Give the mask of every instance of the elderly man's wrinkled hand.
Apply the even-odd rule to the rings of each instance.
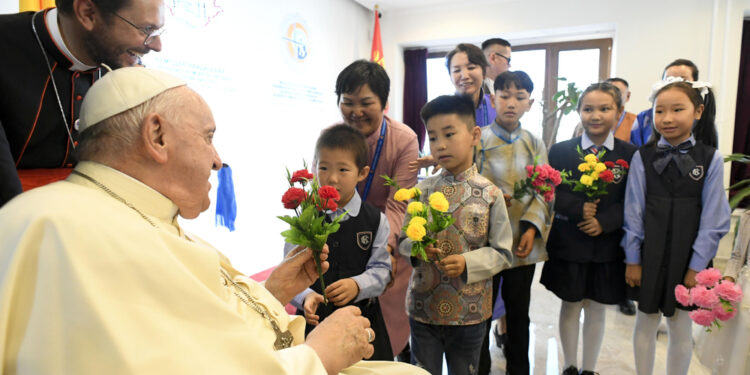
[[[312,249],[304,248],[300,246],[289,252],[285,258],[271,273],[265,283],[265,288],[270,292],[284,305],[288,303],[295,296],[307,288],[318,279],[317,269],[314,262]],[[327,245],[325,245],[320,255],[322,272],[325,273],[330,265],[327,261],[329,251]]]
[[[337,310],[320,323],[307,337],[305,344],[311,347],[317,354],[329,374],[337,374],[343,369],[350,366],[364,358],[370,358],[374,352],[374,348],[370,341],[375,339],[374,332],[370,327],[370,321],[361,315],[361,311],[356,306],[348,306]]]

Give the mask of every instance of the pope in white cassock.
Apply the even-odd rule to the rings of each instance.
[[[80,143],[76,151],[80,162],[68,179],[23,193],[0,210],[0,374],[338,374],[423,374],[422,370],[403,364],[388,362],[357,362],[373,354],[371,329],[356,307],[338,310],[304,339],[304,318],[286,315],[283,305],[317,278],[309,249],[298,249],[283,261],[262,286],[240,273],[215,248],[179,228],[177,215],[192,219],[209,207],[209,174],[223,165],[211,142],[216,126],[206,102],[183,82],[162,72],[144,68],[122,68],[107,74],[93,85],[83,102],[80,119]]]

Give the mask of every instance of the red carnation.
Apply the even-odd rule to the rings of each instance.
[[[525,168],[527,172],[527,177],[531,177],[533,175],[534,171],[534,166],[530,165],[527,165]]]
[[[336,201],[332,200],[328,200],[327,202],[326,209],[332,211],[336,211],[338,207]]]
[[[335,201],[331,199],[327,200],[320,200],[322,201],[316,203],[316,207],[318,211],[324,211],[328,210],[332,211],[336,211],[338,208],[336,201]]]
[[[305,190],[299,188],[291,187],[282,195],[282,202],[285,208],[290,209],[295,209],[306,199],[307,195]]]
[[[610,170],[605,170],[601,172],[600,171],[599,178],[606,183],[609,183],[613,181],[614,177],[614,175],[612,171]]]
[[[333,200],[337,201],[341,198],[338,192],[334,187],[327,185],[323,186],[321,186],[318,191],[319,196],[323,200]]]
[[[537,166],[536,170],[539,174],[539,177],[544,180],[548,179],[549,177],[549,170],[543,166]]]
[[[605,161],[604,164],[605,164],[607,168],[613,168],[615,167],[615,163],[611,161]]]
[[[628,162],[622,159],[618,159],[615,163],[628,170],[629,166]]]
[[[301,182],[304,184],[306,182],[313,179],[314,175],[305,169],[303,169],[294,172],[291,179],[290,178],[290,183]]]
[[[559,171],[556,170],[550,166],[548,166],[550,170],[550,179],[553,185],[555,186],[559,185],[562,181],[562,179]]]
[[[554,191],[548,191],[543,194],[545,202],[550,202],[554,200]]]

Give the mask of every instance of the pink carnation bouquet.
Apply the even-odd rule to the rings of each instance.
[[[526,165],[527,177],[515,183],[512,198],[518,200],[522,199],[525,195],[533,195],[537,194],[543,197],[546,202],[550,202],[554,199],[555,189],[562,181],[561,173],[547,164],[538,165],[538,160],[539,156],[535,156],[533,165]]]
[[[721,279],[721,272],[714,268],[710,268],[699,272],[696,276],[697,285],[689,289],[682,285],[675,286],[675,297],[678,303],[686,307],[695,306],[698,308],[689,313],[690,318],[697,324],[707,327],[707,331],[711,333],[711,327],[715,325],[717,328],[721,328],[720,322],[729,320],[737,314],[737,305],[743,296],[742,290],[733,282]]]

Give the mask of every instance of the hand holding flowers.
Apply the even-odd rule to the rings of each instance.
[[[698,308],[689,313],[690,318],[696,323],[707,327],[709,333],[713,325],[721,329],[720,321],[727,321],[736,315],[737,307],[743,296],[742,290],[732,282],[727,280],[722,280],[720,271],[714,268],[710,268],[697,273],[694,278],[696,285],[691,288],[681,285],[677,285],[674,291],[677,302],[684,306],[697,306]]]
[[[585,193],[589,201],[594,201],[596,197],[607,194],[606,187],[613,182],[619,182],[627,173],[629,166],[628,162],[620,158],[616,162],[606,161],[600,161],[606,152],[604,149],[595,154],[585,154],[579,145],[577,151],[582,162],[578,166],[578,171],[582,173],[578,180],[570,180],[571,171],[561,171],[562,183],[574,186],[572,191]]]
[[[406,209],[411,219],[401,228],[407,236],[412,242],[411,256],[420,258],[426,262],[429,262],[428,251],[433,255],[440,259],[439,252],[434,246],[437,242],[435,235],[453,224],[455,220],[451,215],[446,213],[449,208],[449,203],[445,197],[441,192],[434,192],[428,198],[427,205],[420,201],[422,193],[419,188],[414,187],[409,189],[399,188],[397,182],[384,175],[383,177],[386,181],[386,185],[397,187],[398,189],[394,196],[395,201],[409,201]]]
[[[554,199],[555,187],[559,185],[562,181],[561,172],[554,169],[548,164],[538,165],[539,156],[534,157],[533,165],[527,165],[525,168],[527,172],[527,178],[515,182],[512,198],[518,200],[522,199],[525,195],[541,195],[546,202],[550,202]]]

